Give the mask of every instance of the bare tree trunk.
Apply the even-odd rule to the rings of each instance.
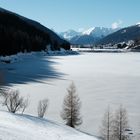
[[[38,106],[38,117],[43,118],[46,112],[48,105],[48,99],[42,99],[44,100],[40,100]]]
[[[110,111],[108,111],[108,129],[107,136],[107,140],[110,140]]]
[[[113,134],[115,138],[115,140],[128,140],[128,136],[126,134],[126,129],[130,128],[129,127],[128,122],[128,117],[126,109],[121,106],[120,107],[117,111],[116,109],[116,111],[113,122],[114,122],[113,130]]]
[[[109,106],[105,113],[102,121],[102,125],[100,129],[100,133],[101,137],[105,140],[112,140],[112,129],[113,123],[112,125],[113,116],[111,112],[110,113],[110,109]]]

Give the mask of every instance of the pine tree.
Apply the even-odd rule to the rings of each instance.
[[[80,99],[76,93],[76,88],[73,82],[72,82],[68,89],[67,90],[68,93],[64,99],[63,106],[63,110],[61,114],[62,119],[65,121],[66,125],[67,125],[74,128],[79,125],[82,124],[82,119],[80,115],[80,111],[81,105]]]

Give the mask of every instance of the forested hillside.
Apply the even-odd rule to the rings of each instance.
[[[67,50],[70,49],[70,44],[66,41],[62,39],[61,39],[53,32],[39,23],[37,22],[18,15],[16,14],[0,8],[0,55],[4,55],[2,56],[15,54],[18,52],[27,52],[36,51],[47,50],[47,45],[51,46],[51,49],[54,50],[60,50],[61,47]]]

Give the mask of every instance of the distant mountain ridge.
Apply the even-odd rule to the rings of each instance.
[[[132,40],[133,41],[135,42],[135,40],[140,40],[140,23],[136,23],[138,24],[127,27],[120,29],[122,28],[112,29],[113,28],[96,27],[89,28],[89,29],[82,32],[77,32],[72,30],[69,30],[69,32],[63,32],[63,34],[60,33],[62,38],[64,38],[68,40],[71,44],[84,45],[100,45],[105,44],[103,45],[110,44],[115,44],[123,42],[127,42],[126,43]],[[72,34],[71,31],[73,32]]]
[[[98,41],[97,45],[98,44],[110,44],[108,43],[114,44],[122,42],[128,42],[130,40],[135,40],[140,38],[140,24],[137,24],[135,25],[123,28],[111,34],[110,34],[102,39]]]
[[[82,32],[77,32],[73,30],[67,30],[69,31],[59,33],[60,36],[65,39],[69,41],[71,42],[69,43],[75,44],[79,44],[83,45],[90,44],[94,44],[99,40],[104,37],[118,30],[118,28],[116,29],[101,27],[94,27],[90,28]]]
[[[68,42],[61,38],[55,33],[49,29],[39,23],[35,21],[19,15],[15,13],[9,11],[2,8],[0,8],[0,55],[8,55],[15,54],[18,52],[25,52],[47,50],[47,46],[51,46],[51,49],[54,50],[60,50],[60,48],[69,49],[70,49],[70,45]]]
[[[67,40],[69,40],[73,38],[73,37],[81,34],[81,32],[78,32],[74,30],[70,29],[71,30],[68,30],[64,32],[58,33],[60,36],[61,37]]]

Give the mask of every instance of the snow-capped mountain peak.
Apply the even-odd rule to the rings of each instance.
[[[136,25],[140,25],[140,22],[139,22],[137,23],[136,24]]]
[[[82,34],[81,33],[71,29],[64,32],[61,32],[59,35],[63,38],[69,40],[75,36]]]
[[[89,35],[94,31],[95,27],[91,27],[93,28],[89,28],[89,29],[84,31],[82,34],[85,35]]]
[[[139,22],[135,24],[138,25],[136,26],[140,27],[140,22]]]
[[[102,27],[94,27],[90,28],[82,33],[84,35],[91,35],[92,36],[101,38],[110,34],[114,32],[115,31],[117,31],[117,29],[108,28]]]
[[[59,34],[61,37],[70,41],[70,43],[75,44],[93,44],[98,40],[118,30],[119,30],[119,28],[115,29],[102,27],[94,27],[90,28],[82,32],[78,32],[73,30],[69,30],[65,32],[62,32]]]

